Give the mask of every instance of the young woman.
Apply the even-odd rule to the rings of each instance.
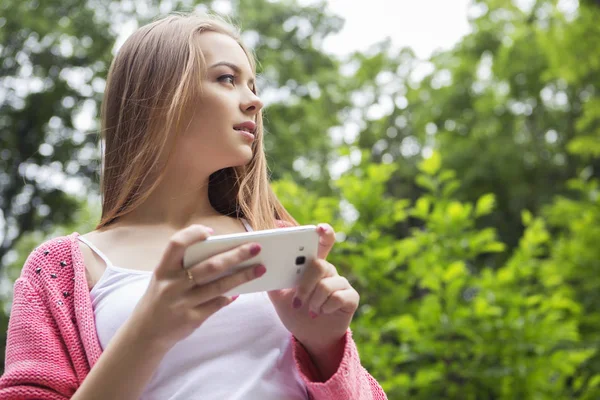
[[[310,265],[297,288],[266,293],[243,294],[238,299],[223,296],[229,289],[265,274],[265,266],[256,265],[213,282],[214,277],[262,251],[258,244],[248,243],[184,270],[181,263],[185,248],[214,234],[224,234],[296,224],[269,188],[263,147],[262,104],[255,89],[255,62],[231,26],[205,14],[167,17],[139,29],[123,45],[110,68],[102,109],[102,130],[104,141],[101,220],[96,230],[83,236],[76,233],[46,242],[31,253],[16,284],[6,350],[6,370],[0,381],[0,399],[42,398],[47,399],[384,399],[386,394],[362,366],[348,327],[359,302],[359,295],[326,259],[335,241],[332,227],[320,223],[319,259]]]

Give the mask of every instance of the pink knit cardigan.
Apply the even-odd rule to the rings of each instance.
[[[14,284],[14,297],[7,337],[5,371],[0,380],[0,399],[6,400],[21,399],[68,399],[73,395],[99,357],[102,351],[96,333],[95,320],[85,274],[85,268],[76,233],[67,236],[54,239],[43,244],[32,252],[24,266],[20,277]],[[345,338],[345,353],[337,371],[327,382],[319,382],[315,366],[302,346],[294,339],[294,356],[302,378],[306,384],[310,397],[315,400],[386,399],[386,395],[373,377],[361,366],[356,346],[349,331]]]

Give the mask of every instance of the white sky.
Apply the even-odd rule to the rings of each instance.
[[[325,43],[325,50],[341,56],[356,50],[364,50],[370,45],[390,37],[396,47],[411,47],[419,59],[427,59],[436,49],[449,49],[470,31],[467,17],[471,0],[370,0],[366,2],[362,0],[326,0],[330,11],[346,20],[344,27],[339,34],[329,37]],[[119,30],[121,34],[117,40],[116,49],[138,27],[133,20],[129,23],[119,24]],[[213,0],[211,5],[216,11],[226,14],[232,9],[231,0]],[[314,4],[321,0],[298,0],[302,4]],[[517,0],[527,2],[532,0]]]
[[[370,45],[389,36],[397,47],[412,47],[419,59],[426,59],[437,49],[448,49],[458,42],[462,37],[470,32],[468,17],[470,13],[477,15],[481,11],[480,7],[471,8],[472,0],[327,0],[330,10],[346,20],[343,31],[326,42],[326,50],[342,55],[354,50],[363,50]],[[556,7],[570,17],[574,17],[579,4],[578,0],[558,0]],[[514,4],[526,11],[530,11],[536,0],[512,0]],[[310,4],[318,0],[300,0],[301,3]]]
[[[344,29],[339,34],[328,39],[325,43],[326,50],[342,55],[355,50],[363,50],[372,44],[380,41],[387,37],[391,38],[395,46],[400,47],[408,46],[412,48],[420,59],[428,58],[436,49],[447,49],[451,47],[470,31],[467,17],[470,0],[371,0],[367,1],[349,0],[328,0],[330,10],[345,19]],[[303,0],[302,3],[310,3],[314,0]]]

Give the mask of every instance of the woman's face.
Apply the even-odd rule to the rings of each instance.
[[[194,114],[188,128],[177,139],[175,154],[170,159],[177,164],[178,169],[183,168],[191,173],[209,174],[224,168],[248,164],[252,157],[252,144],[256,140],[253,133],[257,116],[263,105],[254,92],[254,76],[248,58],[238,43],[229,36],[214,32],[203,32],[198,38],[200,47],[204,55],[206,63],[206,72],[202,82],[202,92],[198,101],[194,108]]]

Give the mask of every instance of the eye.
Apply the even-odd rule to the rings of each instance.
[[[235,83],[235,79],[234,75],[228,74],[227,74],[220,76],[218,79],[219,82],[225,82],[233,85]]]

